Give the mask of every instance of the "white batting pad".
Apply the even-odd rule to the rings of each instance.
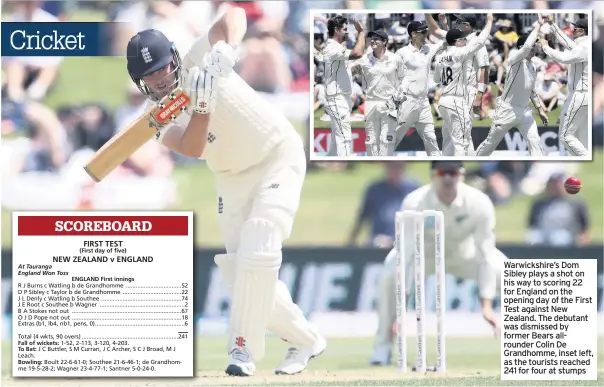
[[[317,341],[319,337],[316,331],[312,325],[305,317],[302,312],[292,299],[286,284],[279,280],[276,285],[275,302],[273,310],[270,315],[267,328],[278,337],[286,341],[292,346],[296,348],[307,348],[313,346]],[[221,254],[215,256],[214,260],[221,271],[228,294],[232,297],[232,291],[235,279],[235,269],[237,256],[234,254]]]
[[[293,301],[289,291],[285,283],[278,281],[276,286],[275,303],[275,307],[270,317],[268,329],[280,338],[286,341],[294,348],[300,349],[313,347],[319,339],[319,335],[316,330],[305,317],[299,307]]]
[[[281,252],[277,253],[258,253],[243,255],[238,254],[232,298],[230,327],[231,331],[231,349],[242,347],[248,350],[252,359],[256,362],[262,359],[265,353],[265,333],[272,310],[273,312],[278,273],[281,262]]]

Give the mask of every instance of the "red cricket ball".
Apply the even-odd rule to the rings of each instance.
[[[568,194],[577,194],[580,190],[582,186],[581,180],[576,177],[569,177],[565,182],[564,186]]]

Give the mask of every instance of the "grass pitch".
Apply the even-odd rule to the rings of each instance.
[[[451,338],[447,340],[447,359],[448,371],[446,375],[430,374],[423,376],[413,373],[402,374],[398,373],[395,366],[378,368],[367,366],[372,349],[372,339],[331,339],[324,354],[310,362],[307,370],[299,375],[289,376],[274,375],[273,370],[284,358],[287,348],[285,343],[272,337],[268,340],[266,357],[258,366],[259,373],[255,377],[239,378],[226,376],[223,371],[228,361],[226,353],[226,338],[203,338],[197,342],[196,378],[192,379],[18,379],[11,379],[10,342],[3,343],[2,386],[110,386],[173,386],[226,386],[241,385],[264,386],[466,386],[556,386],[564,385],[583,386],[600,386],[604,380],[604,365],[602,361],[604,346],[599,345],[600,371],[598,377],[599,381],[587,382],[502,382],[499,377],[500,353],[499,341],[491,338],[473,339]],[[429,340],[427,344],[428,350],[428,364],[435,364],[435,340]],[[413,364],[415,356],[414,338],[410,338],[408,359]]]

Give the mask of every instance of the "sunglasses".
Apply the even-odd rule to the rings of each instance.
[[[435,170],[434,172],[436,176],[442,177],[447,176],[454,177],[458,177],[461,175],[461,171],[457,170]]]

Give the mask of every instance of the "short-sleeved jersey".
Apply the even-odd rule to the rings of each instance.
[[[235,72],[225,78],[218,79],[216,109],[210,116],[209,131],[206,145],[201,158],[205,159],[208,166],[214,173],[236,173],[247,169],[262,162],[278,144],[288,137],[299,135],[286,117],[254,90]],[[203,66],[203,56],[212,49],[207,36],[203,36],[194,43],[190,50],[183,58],[183,68],[189,69],[195,66]],[[191,118],[191,113],[185,112],[176,118],[175,122],[159,131],[156,137],[157,141],[162,142],[163,138],[168,131],[175,126],[186,128]]]
[[[434,44],[424,44],[419,50],[410,43],[396,52],[396,55],[401,58],[403,69],[403,79],[400,87],[400,91],[411,96],[421,98],[426,97],[428,93],[428,79],[433,58],[443,46],[444,42]]]
[[[384,101],[390,100],[396,91],[398,87],[402,73],[402,63],[399,57],[390,52],[386,51],[382,58],[376,58],[373,53],[369,53],[357,60],[353,62],[352,67],[360,69],[363,90],[367,100]]]
[[[352,78],[350,70],[349,61],[351,50],[347,49],[343,44],[339,43],[332,39],[328,39],[326,45],[323,50],[323,57],[325,68],[325,74],[326,96],[328,97],[343,94],[351,94],[352,90]]]

